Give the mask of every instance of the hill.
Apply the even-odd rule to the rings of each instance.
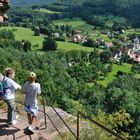
[[[86,19],[86,21],[90,21],[93,15],[100,14],[100,15],[111,14],[119,16],[122,16],[128,19],[129,19],[130,23],[134,25],[135,27],[139,27],[140,23],[140,2],[139,0],[102,0],[68,0],[59,0],[59,1],[52,4],[49,4],[48,7],[49,9],[57,11],[61,11],[66,12],[64,11],[72,12],[74,16],[82,17],[82,18]],[[82,12],[79,12],[79,8],[80,10]]]
[[[46,4],[50,2],[54,2],[57,0],[17,0],[19,1],[15,0],[11,0],[11,4],[15,6],[23,6],[34,5],[38,4],[41,5]]]
[[[68,0],[70,1],[66,0],[59,0],[59,3],[70,4],[79,4],[83,5],[87,4],[91,4],[91,6],[95,5],[93,6],[99,6],[109,4],[111,4],[116,6],[125,7],[123,8],[127,7],[131,7],[132,5],[136,5],[140,4],[139,0],[122,0],[124,1],[120,0],[93,0],[95,1],[91,0]]]

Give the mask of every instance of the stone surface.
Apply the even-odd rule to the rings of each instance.
[[[47,125],[47,129],[45,129],[44,120],[44,118],[43,107],[40,107],[40,110],[38,115],[37,118],[38,119],[36,125],[38,128],[35,133],[31,135],[27,135],[24,133],[24,129],[28,126],[28,122],[27,119],[26,114],[23,109],[23,107],[21,107],[20,110],[20,115],[18,112],[19,117],[17,123],[17,124],[12,127],[8,128],[7,125],[6,120],[7,122],[7,112],[2,108],[0,108],[0,140],[55,140],[56,135],[58,135],[58,133],[48,118],[49,117],[46,117]],[[60,119],[58,118],[56,114],[51,107],[46,107],[46,112],[54,123],[59,130],[65,132],[63,131],[67,131],[66,127],[64,125]],[[72,117],[72,116],[60,109],[56,109],[57,111],[63,119],[67,120]]]

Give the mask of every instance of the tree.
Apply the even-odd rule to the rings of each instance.
[[[100,53],[101,61],[104,63],[108,63],[110,61],[111,55],[111,51],[110,50],[106,50],[106,51]]]
[[[97,43],[91,39],[88,39],[84,42],[83,43],[84,46],[93,47],[97,47]]]
[[[43,43],[43,50],[45,51],[52,50],[56,50],[57,48],[57,44],[54,38],[49,37],[45,37]]]
[[[24,51],[26,52],[31,51],[31,42],[27,40],[26,41],[22,41],[22,45],[24,46],[22,46]]]
[[[35,27],[34,32],[35,37],[36,36],[40,36],[40,29],[37,25],[37,27]]]

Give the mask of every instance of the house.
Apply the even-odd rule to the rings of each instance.
[[[106,30],[102,30],[101,33],[105,35],[109,35],[110,33],[110,31]]]
[[[111,60],[114,60],[119,61],[121,58],[122,52],[118,51],[120,50],[117,50],[113,51],[111,56]]]
[[[126,46],[126,47],[121,48],[117,50],[112,51],[112,59],[115,60],[120,60],[123,54],[125,54],[129,56],[132,52],[131,48]]]
[[[101,43],[105,41],[101,38],[96,38],[96,42],[99,43]]]
[[[86,41],[87,41],[86,37],[79,34],[76,34],[71,37],[71,41],[77,43],[82,43]]]
[[[57,38],[60,37],[60,34],[56,32],[57,33],[53,33],[52,35]]]
[[[136,51],[134,52],[129,55],[132,60],[133,58],[133,61],[138,62],[140,65],[140,51]]]
[[[113,43],[111,42],[105,42],[104,46],[105,48],[109,48],[113,47]]]
[[[75,30],[75,34],[82,34],[83,31],[79,30]]]
[[[138,37],[135,37],[137,38],[133,38],[135,39],[133,40],[135,44],[139,44],[140,42]]]
[[[138,37],[137,37],[133,40],[133,44],[135,48],[133,49],[137,50],[140,50],[140,42]]]

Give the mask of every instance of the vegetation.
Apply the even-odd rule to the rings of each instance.
[[[122,56],[115,59],[115,53],[125,49],[127,44],[132,45],[135,37],[140,37],[140,28],[135,28],[140,26],[139,8],[140,4],[138,0],[133,1],[129,0],[119,1],[121,0],[93,0],[69,0],[63,0],[45,5],[34,5],[30,7],[14,7],[9,10],[9,21],[5,22],[0,29],[0,63],[0,72],[2,72],[5,67],[13,67],[16,71],[16,80],[22,85],[26,80],[29,71],[36,71],[38,80],[41,84],[43,93],[48,104],[64,109],[66,111],[75,115],[77,111],[80,111],[105,125],[109,128],[131,140],[140,140],[140,118],[138,117],[140,114],[140,98],[139,94],[140,90],[139,85],[140,66],[135,62],[124,52]],[[95,139],[113,140],[114,138],[108,135],[89,123],[88,126],[92,129],[81,129],[81,139],[89,138],[89,140],[95,137]],[[64,138],[67,139],[72,139],[69,135]],[[111,43],[110,47],[105,43]],[[19,4],[23,4],[21,0]],[[29,5],[31,1],[27,1]]]

